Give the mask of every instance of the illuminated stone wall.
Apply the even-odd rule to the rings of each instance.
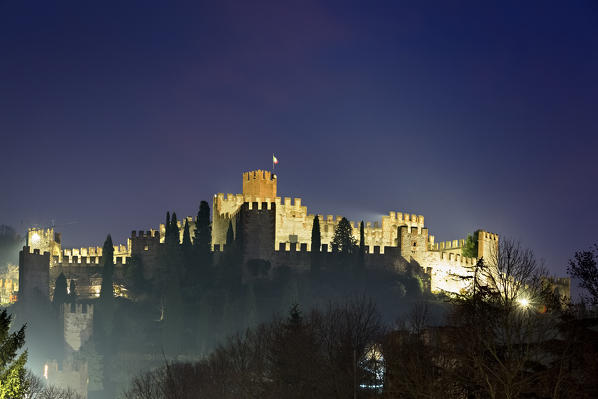
[[[28,231],[26,244],[32,253],[36,249],[40,251],[40,253],[49,252],[52,259],[57,256],[60,262],[62,261],[61,240],[61,234],[55,232],[53,228],[46,229],[34,228],[29,228]]]
[[[277,177],[267,171],[258,170],[243,173],[241,194],[217,194],[213,196],[212,213],[212,244],[217,258],[225,243],[229,222],[236,231],[240,219],[246,241],[244,259],[263,259],[271,262],[274,267],[284,265],[304,269],[309,268],[309,252],[311,248],[311,232],[314,218],[319,217],[323,252],[330,252],[333,234],[342,216],[308,214],[308,210],[301,198],[277,197]],[[366,266],[381,266],[403,272],[409,264],[418,266],[431,276],[431,286],[433,290],[458,291],[463,284],[462,280],[453,278],[453,274],[465,274],[473,260],[461,257],[464,239],[436,242],[425,226],[423,215],[392,211],[375,222],[366,222],[364,231],[367,256]],[[30,229],[28,233],[29,250],[48,251],[50,255],[50,289],[59,273],[63,272],[67,279],[76,279],[79,295],[83,297],[96,297],[97,282],[101,275],[102,247],[61,249],[60,235],[52,229]],[[151,278],[159,262],[160,244],[164,239],[165,227],[162,223],[157,230],[133,232],[125,245],[114,245],[115,286],[121,295],[126,295],[126,282],[122,280],[123,267],[135,256],[142,261],[145,278]],[[498,244],[498,235],[479,231],[478,257],[487,257]],[[192,238],[197,224],[192,217],[184,217],[178,223],[181,242],[185,220],[189,223]],[[359,239],[359,223],[351,221],[354,238]]]
[[[274,253],[263,258],[270,261],[274,267],[283,265],[304,269],[308,269],[310,260],[308,253],[311,249],[311,232],[314,218],[319,217],[323,251],[330,252],[334,232],[342,217],[338,216],[309,214],[301,198],[276,197],[277,178],[262,170],[243,173],[243,194],[215,194],[213,202],[212,242],[220,250],[224,247],[229,221],[236,230],[240,212],[245,203],[244,211],[249,213],[256,207],[259,212],[265,207],[275,212],[274,235]],[[468,274],[476,258],[462,258],[462,250],[465,239],[440,242],[436,243],[433,235],[429,235],[422,215],[391,211],[378,222],[365,222],[364,235],[367,254],[366,266],[375,266],[390,267],[398,271],[404,271],[408,265],[417,265],[430,275],[432,291],[444,290],[457,292],[464,287],[464,281],[456,276]],[[498,235],[480,230],[478,250],[478,257],[487,256],[498,244]],[[359,223],[351,221],[354,238],[359,239]]]
[[[311,245],[311,231],[315,214],[307,214],[307,207],[302,204],[302,198],[276,197],[277,179],[268,172],[259,170],[243,173],[243,193],[234,195],[219,193],[214,196],[212,207],[212,243],[219,245],[225,244],[229,221],[236,220],[239,210],[243,203],[275,203],[276,211],[276,219],[275,244],[276,248],[281,243],[294,243]],[[380,222],[367,222],[364,229],[365,240],[366,246],[396,246],[398,226],[403,226],[424,228],[424,216],[398,212],[389,212],[388,216],[383,216]],[[319,215],[322,244],[330,244],[336,228],[342,217],[329,215]],[[359,223],[351,221],[355,237],[359,238]],[[237,227],[233,224],[233,229]]]
[[[72,351],[78,351],[85,342],[91,337],[93,329],[93,304],[79,304],[65,304],[62,308],[64,332],[64,338],[69,350]]]

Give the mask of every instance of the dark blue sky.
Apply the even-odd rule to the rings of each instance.
[[[175,210],[179,216],[195,214],[199,201],[219,192],[240,192],[242,171],[270,167],[272,152],[279,158],[279,194],[302,197],[310,212],[340,214],[355,220],[374,220],[391,210],[422,214],[437,240],[459,239],[479,227],[520,240],[561,275],[572,254],[598,240],[598,165],[598,5],[597,1],[457,2],[297,2],[162,2],[0,1],[0,222],[23,230],[31,224],[48,225],[54,218],[66,246],[100,245],[108,231],[121,243],[133,229],[148,229],[162,222],[166,209]]]

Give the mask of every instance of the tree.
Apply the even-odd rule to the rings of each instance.
[[[113,387],[112,368],[110,367],[112,360],[112,354],[114,347],[111,337],[113,332],[114,312],[115,305],[114,300],[113,275],[114,271],[114,261],[113,259],[114,249],[110,233],[104,243],[102,253],[102,259],[103,267],[101,289],[97,309],[94,315],[94,323],[96,327],[95,339],[97,339],[99,344],[99,350],[103,357],[103,382],[104,390],[107,396],[111,395]]]
[[[177,246],[180,244],[180,236],[177,217],[175,212],[173,212],[170,225],[171,227],[170,236],[174,244],[175,242]]]
[[[593,304],[598,304],[598,269],[597,265],[598,255],[598,244],[595,244],[593,249],[586,251],[575,252],[574,259],[569,260],[568,272],[570,276],[579,279],[579,285],[589,293],[591,297],[590,300]]]
[[[311,237],[311,269],[312,273],[317,273],[320,267],[321,236],[319,218],[316,214],[313,221]]]
[[[356,239],[353,236],[353,228],[348,220],[344,216],[336,227],[332,241],[332,245],[336,247],[341,253],[346,254],[350,254],[354,253],[354,250],[357,243]]]
[[[190,236],[190,232],[189,228],[188,219],[185,219],[184,229],[183,236],[182,245],[185,251],[186,250],[191,249],[192,245]]]
[[[28,387],[25,397],[28,399],[83,399],[83,397],[78,393],[70,388],[62,389],[52,385],[46,385],[41,378],[29,371],[27,371],[25,377]]]
[[[477,258],[478,254],[478,231],[474,231],[473,235],[469,234],[466,239],[464,245],[462,249],[462,257]]]
[[[145,291],[147,287],[146,285],[146,281],[144,277],[144,267],[142,258],[138,255],[132,255],[130,259],[125,266],[124,271],[124,276],[130,288],[135,294],[139,294]]]
[[[165,241],[170,237],[171,233],[172,229],[171,231],[170,213],[168,210],[166,214],[165,229]]]
[[[360,233],[359,250],[359,254],[360,258],[359,261],[359,265],[361,268],[365,267],[365,240],[364,223],[365,222],[361,221],[360,226]]]
[[[456,296],[453,303],[454,307],[449,317],[450,327],[447,331],[448,339],[446,357],[454,360],[456,367],[448,371],[461,388],[464,397],[517,398],[533,392],[538,381],[543,381],[544,388],[551,392],[549,397],[560,397],[562,389],[559,378],[547,378],[555,370],[564,370],[563,352],[550,356],[546,347],[552,345],[559,337],[558,325],[561,312],[560,304],[544,281],[545,269],[537,262],[532,250],[521,248],[521,244],[502,238],[497,248],[492,251],[488,259],[480,259],[466,278],[470,283],[469,288],[463,293]]]
[[[113,282],[114,264],[114,249],[112,239],[109,233],[103,245],[102,255],[102,259],[103,267],[101,288],[100,295],[100,301],[104,303],[111,302],[113,298],[114,294]]]
[[[211,237],[210,214],[210,207],[206,201],[201,201],[196,221],[196,228],[194,236],[194,245],[197,249],[200,255],[206,255],[211,253]]]
[[[67,282],[65,277],[63,273],[60,273],[55,282],[55,285],[53,299],[53,304],[57,310],[61,305],[66,302],[68,298],[67,287]]]
[[[12,316],[9,315],[5,309],[0,312],[0,398],[5,399],[12,399],[25,398],[28,391],[28,383],[26,377],[26,373],[25,364],[27,360],[27,351],[25,351],[17,357],[17,352],[21,349],[25,342],[25,326],[22,326],[17,332],[9,333]]]
[[[268,357],[271,363],[271,376],[273,383],[272,391],[273,397],[288,398],[301,398],[316,397],[317,387],[321,377],[318,367],[321,362],[317,340],[311,325],[304,317],[297,304],[290,306],[287,319],[280,323],[274,323],[271,334],[272,341],[268,349]]]
[[[75,303],[77,299],[77,295],[75,279],[71,279],[70,282],[69,289],[68,302],[73,303]]]

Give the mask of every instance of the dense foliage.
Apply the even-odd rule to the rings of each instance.
[[[474,235],[468,234],[466,239],[462,248],[462,256],[467,257],[473,258],[477,258],[478,254],[478,230],[472,234]]]
[[[574,259],[570,260],[568,270],[571,276],[579,279],[581,287],[586,290],[589,295],[590,302],[594,304],[598,304],[598,268],[597,264],[598,260],[598,244],[595,244],[593,249],[585,251],[580,251],[575,253]]]
[[[25,343],[25,325],[15,332],[9,333],[12,318],[5,309],[0,312],[0,399],[16,399],[25,398],[28,388],[26,377],[25,363],[27,359],[27,352],[18,353]]]

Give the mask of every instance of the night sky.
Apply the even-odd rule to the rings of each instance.
[[[462,238],[478,227],[523,241],[556,273],[564,275],[567,258],[598,241],[598,5],[597,1],[431,2],[326,2],[304,1],[239,2],[65,1],[0,1],[0,224],[10,224],[22,232],[30,225],[47,226],[54,221],[66,247],[101,245],[107,233],[123,244],[131,230],[155,228],[169,209],[181,216],[196,214],[199,202],[218,192],[240,193],[242,171],[271,168],[272,152],[278,157],[279,196],[301,197],[309,213],[344,215],[350,219],[375,221],[390,210],[421,214],[438,241]]]

